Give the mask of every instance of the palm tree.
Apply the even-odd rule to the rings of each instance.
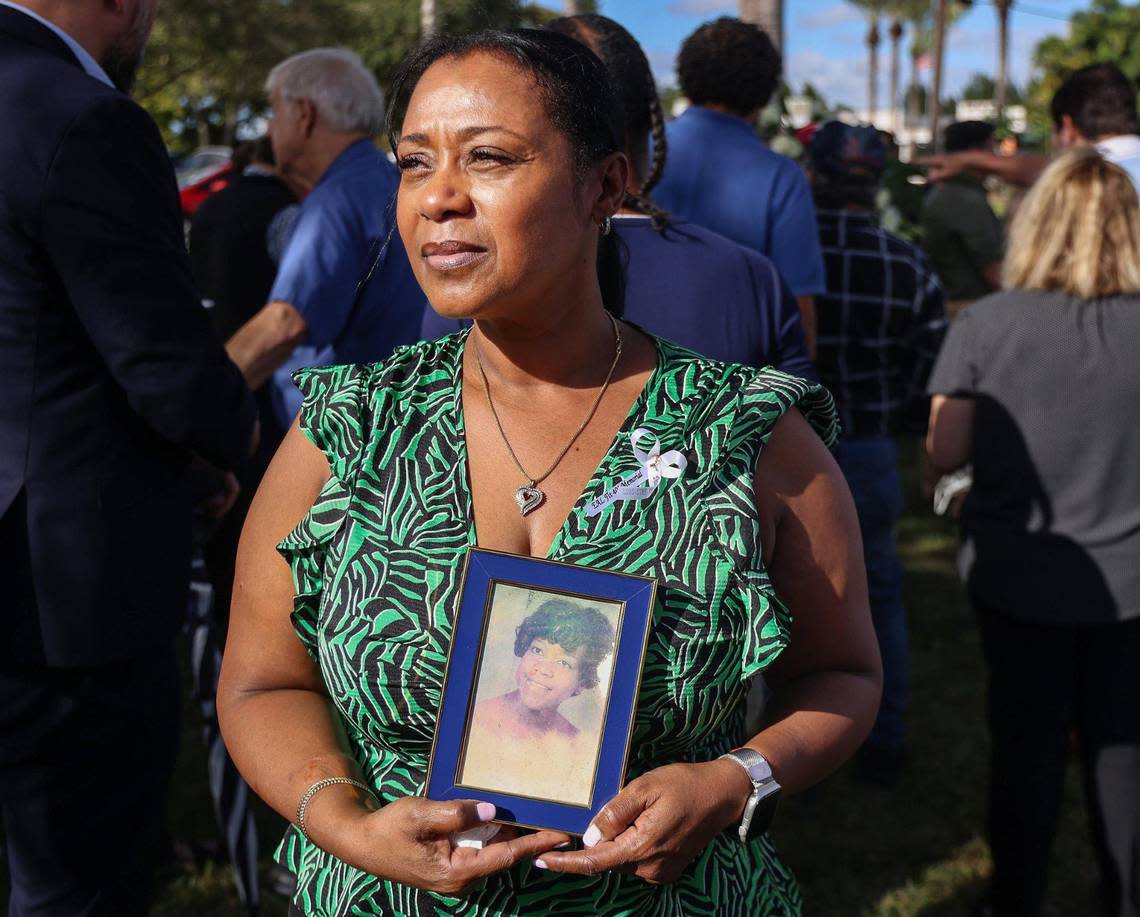
[[[938,128],[941,112],[941,95],[946,40],[950,27],[972,4],[972,0],[938,0],[935,21],[934,50],[934,72],[932,80],[932,96],[929,108],[930,113],[932,137],[936,150],[941,150],[941,138]]]
[[[778,49],[783,53],[783,5],[782,0],[738,0],[738,6],[739,18],[747,22],[754,23],[763,29]]]
[[[889,0],[849,0],[854,5],[862,10],[869,20],[869,28],[866,40],[869,54],[868,69],[868,120],[873,122],[877,113],[879,72],[878,50],[881,39],[879,27],[880,17],[889,4]]]
[[[898,131],[900,127],[898,113],[900,100],[899,95],[899,83],[901,63],[901,42],[905,28],[903,19],[898,12],[892,13],[889,35],[891,42],[889,104],[891,115],[890,129],[894,132]]]
[[[910,2],[903,1],[900,5],[905,7],[905,16],[911,31],[911,44],[910,53],[911,61],[909,90],[906,107],[906,120],[910,123],[916,123],[919,117],[919,104],[921,89],[918,73],[920,61],[928,55],[934,58],[934,82],[941,91],[941,54],[939,36],[939,7],[943,7],[944,17],[941,46],[945,46],[945,34],[970,7],[970,0],[914,0]],[[932,111],[935,106],[931,104],[935,99],[928,95],[927,110]]]
[[[890,90],[891,130],[897,132],[903,125],[898,113],[903,107],[903,101],[900,95],[901,45],[907,25],[924,15],[928,15],[930,7],[930,0],[890,0],[886,6],[891,22],[888,33],[891,41],[890,76]],[[914,63],[912,59],[912,84],[915,78]]]
[[[906,120],[912,124],[918,121],[919,113],[920,85],[919,80],[919,64],[922,58],[931,52],[933,41],[933,9],[930,0],[918,0],[908,6],[906,12],[911,31],[910,65],[910,82],[906,108]]]
[[[935,22],[934,59],[934,70],[932,78],[931,99],[929,107],[932,139],[937,152],[942,149],[939,127],[941,112],[941,94],[945,52],[946,34],[948,30],[949,0],[938,0]]]
[[[997,115],[999,119],[1004,115],[1008,86],[1009,21],[1013,0],[994,0],[994,6],[998,19],[999,32],[998,51],[998,70],[995,96]]]

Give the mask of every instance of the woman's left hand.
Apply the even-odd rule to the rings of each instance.
[[[700,764],[672,764],[650,771],[628,784],[596,817],[583,837],[584,850],[544,853],[535,864],[554,871],[592,876],[610,870],[632,873],[652,884],[672,883],[717,834],[740,818],[753,786],[743,769],[732,760],[718,760]]]

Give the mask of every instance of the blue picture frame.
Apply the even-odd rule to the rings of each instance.
[[[655,579],[471,547],[467,555],[444,682],[443,696],[433,743],[424,796],[437,801],[474,799],[496,805],[496,822],[534,829],[551,829],[581,836],[597,813],[624,785],[636,706],[656,592]],[[476,786],[462,779],[468,770],[464,765],[489,632],[499,587],[528,590],[532,593],[618,609],[607,690],[601,702],[603,713],[600,730],[588,740],[597,746],[592,783],[582,782],[583,792],[573,803],[499,787]],[[544,761],[535,759],[532,766],[541,769]]]

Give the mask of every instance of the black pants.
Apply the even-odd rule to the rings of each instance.
[[[993,904],[997,917],[1033,917],[1040,912],[1044,899],[1047,865],[1061,802],[1069,740],[1074,726],[1077,730],[1094,846],[1103,881],[1104,913],[1116,917],[1140,916],[1140,621],[1086,627],[1037,625],[1005,617],[975,600],[989,675],[988,718],[992,741],[988,817],[988,832],[994,859]]]
[[[179,676],[172,646],[145,658],[71,671],[0,665],[0,807],[11,875],[10,917],[131,917],[148,913],[156,861],[163,849],[165,802],[177,749],[180,723]]]

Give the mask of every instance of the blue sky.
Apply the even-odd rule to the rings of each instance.
[[[864,42],[867,27],[860,11],[841,0],[785,0],[785,66],[787,78],[797,90],[805,80],[814,83],[831,102],[841,101],[859,108],[866,104],[867,51]],[[737,3],[720,0],[600,0],[600,11],[624,24],[642,44],[662,85],[675,83],[674,62],[679,43],[702,22],[719,15],[735,15]],[[974,72],[996,72],[996,16],[990,3],[975,0],[974,8],[959,20],[950,37],[947,58],[947,94],[955,94]],[[1031,0],[1021,10],[1016,2],[1011,21],[1011,76],[1019,84],[1024,84],[1031,72],[1033,48],[1042,37],[1067,32],[1066,16],[1088,5],[1080,0]],[[885,103],[888,85],[889,43],[885,37],[880,49],[881,86],[880,105]],[[904,52],[903,79],[905,84],[909,61]]]

